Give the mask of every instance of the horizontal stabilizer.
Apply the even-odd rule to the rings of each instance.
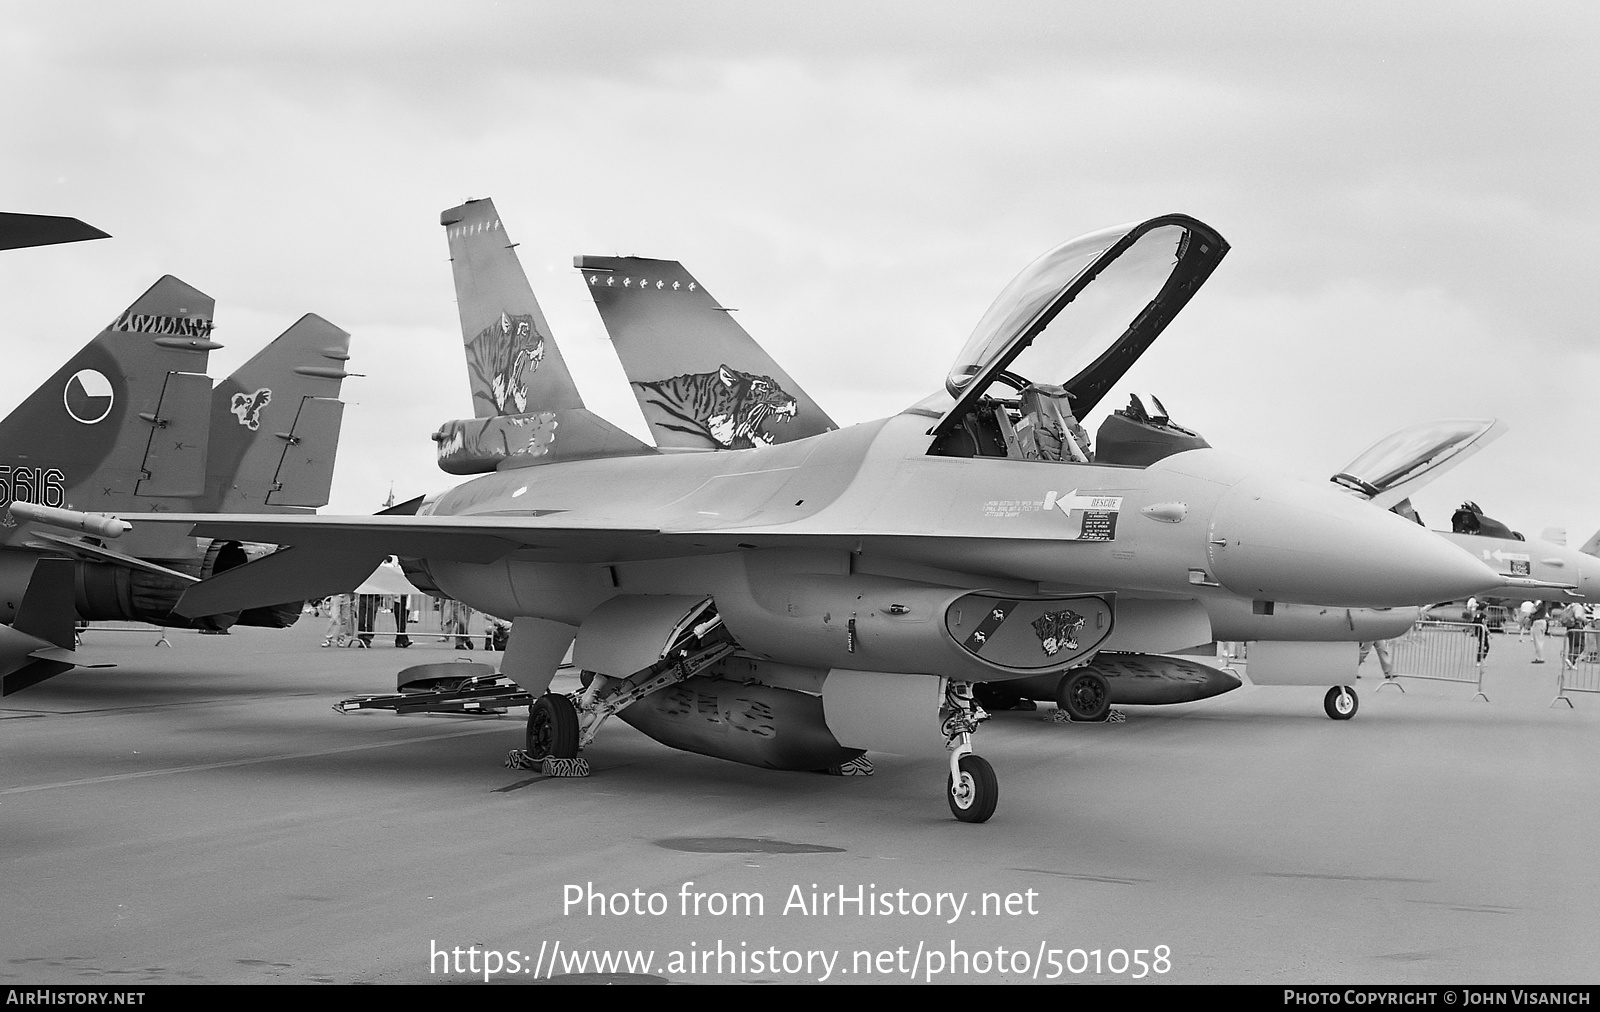
[[[76,539],[43,532],[34,532],[24,546],[54,551],[65,550],[77,556],[105,561],[156,574],[185,583],[199,582],[197,577],[133,556],[98,545]]]
[[[0,213],[0,249],[12,249],[107,238],[109,234],[73,217],[15,213]]]
[[[71,669],[77,665],[61,661],[40,659],[28,661],[16,670],[0,675],[0,696],[7,696]]]
[[[14,630],[70,650],[75,644],[75,622],[77,617],[74,598],[74,563],[67,559],[44,558],[37,561],[12,625]]]
[[[315,600],[331,595],[352,592],[387,558],[387,552],[379,550],[328,551],[288,548],[243,565],[233,568],[189,588],[174,609],[178,614],[191,619],[246,610],[287,601]]]
[[[426,496],[418,496],[380,511],[374,515],[385,516],[415,516],[426,500]]]
[[[792,441],[837,428],[834,422],[679,262],[635,257],[579,256],[574,263],[580,269],[658,446],[704,449],[739,449]]]

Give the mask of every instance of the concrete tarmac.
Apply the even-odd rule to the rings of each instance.
[[[4,984],[359,983],[579,980],[702,982],[1156,982],[1297,984],[1594,983],[1600,970],[1600,695],[1551,708],[1560,662],[1531,666],[1531,642],[1496,634],[1481,702],[1469,685],[1415,682],[1377,693],[1375,657],[1364,667],[1358,716],[1338,723],[1323,715],[1321,689],[1252,687],[1197,704],[1129,709],[1124,724],[1051,724],[1044,711],[1000,713],[979,732],[978,748],[1000,775],[1000,809],[987,825],[958,824],[947,812],[942,761],[876,755],[877,775],[861,779],[766,771],[671,750],[612,720],[588,752],[594,775],[569,781],[502,767],[507,750],[522,745],[524,710],[500,718],[337,714],[331,704],[354,694],[393,691],[399,667],[458,656],[442,646],[319,649],[320,622],[309,618],[293,629],[213,636],[92,633],[82,652],[119,668],[75,671],[0,701],[0,970]]]

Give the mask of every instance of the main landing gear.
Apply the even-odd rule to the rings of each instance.
[[[947,799],[952,813],[960,822],[983,823],[993,815],[998,799],[998,782],[992,767],[986,760],[972,753],[971,738],[980,723],[990,717],[973,698],[972,683],[951,681],[947,686],[945,703],[949,713],[942,726],[950,752],[950,772],[947,784]]]
[[[703,622],[683,630],[683,635],[655,664],[624,679],[586,671],[582,691],[572,696],[546,693],[530,704],[526,736],[526,754],[515,758],[520,767],[536,765],[548,776],[579,777],[588,775],[588,762],[577,754],[592,742],[602,723],[611,716],[656,691],[697,675],[734,650],[733,642],[724,629],[720,617],[710,612]]]
[[[1110,715],[1111,705],[1109,684],[1103,675],[1087,667],[1067,672],[1057,687],[1057,702],[1060,709],[1066,712],[1073,721],[1088,722],[1104,722]]]
[[[1359,704],[1358,698],[1355,690],[1349,686],[1335,686],[1329,690],[1324,699],[1324,708],[1329,718],[1336,720],[1348,720],[1356,714]]]

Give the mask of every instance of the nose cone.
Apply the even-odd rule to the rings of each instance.
[[[1228,591],[1251,598],[1339,607],[1402,607],[1467,597],[1499,585],[1500,579],[1493,571],[1440,536],[1387,511],[1336,490],[1286,478],[1258,475],[1240,481],[1224,496],[1213,515],[1209,548],[1212,574]]]

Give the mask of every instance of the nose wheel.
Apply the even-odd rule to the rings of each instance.
[[[972,683],[951,681],[946,687],[945,708],[948,713],[943,722],[943,729],[951,755],[949,776],[947,780],[947,798],[951,812],[960,821],[971,823],[984,823],[993,815],[998,801],[998,782],[992,766],[984,759],[972,753],[972,736],[979,724],[990,716],[974,699]]]
[[[1336,720],[1348,720],[1356,714],[1359,704],[1356,692],[1351,686],[1335,686],[1329,690],[1324,699],[1324,707],[1329,718]]]
[[[998,781],[991,764],[980,756],[969,754],[957,759],[957,771],[952,773],[948,781],[947,798],[951,812],[960,821],[972,823],[986,822],[994,813],[998,800]]]

